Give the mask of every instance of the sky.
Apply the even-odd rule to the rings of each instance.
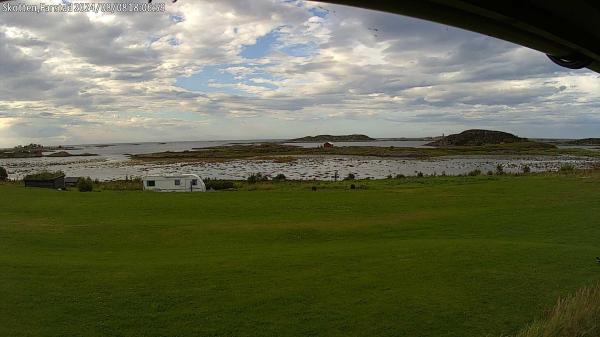
[[[167,2],[163,13],[19,13],[0,11],[0,148],[35,142],[48,145],[121,142],[250,139],[283,139],[308,135],[361,133],[374,137],[419,137],[455,133],[473,127],[509,131],[525,137],[571,138],[600,137],[600,75],[588,70],[570,70],[554,65],[541,53],[487,36],[408,17],[348,7],[293,0],[181,0],[174,4]]]

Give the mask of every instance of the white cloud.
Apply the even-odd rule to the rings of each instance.
[[[600,77],[589,71],[566,71],[553,65],[540,53],[480,35],[414,19],[359,9],[300,1],[285,2],[278,0],[242,1],[228,0],[182,1],[167,5],[166,13],[68,14],[0,13],[0,147],[33,141],[78,143],[117,140],[222,139],[288,137],[318,132],[341,133],[360,131],[361,125],[374,136],[419,136],[418,129],[441,134],[455,128],[476,125],[523,132],[526,136],[563,136],[595,136],[600,127]],[[243,56],[244,47],[254,44],[270,34],[272,41],[268,52],[258,58],[249,59]],[[199,77],[197,89],[177,86],[178,78],[198,76],[212,66],[222,70],[211,80]],[[526,128],[534,122],[537,128]]]

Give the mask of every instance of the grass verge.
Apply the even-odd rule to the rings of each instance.
[[[535,322],[513,337],[583,337],[600,336],[600,282],[594,285],[582,288],[572,295],[559,299],[551,311],[542,319]]]

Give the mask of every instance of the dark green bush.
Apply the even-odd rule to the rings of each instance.
[[[488,169],[487,174],[488,176],[492,176],[493,175],[493,171],[489,170]]]
[[[477,169],[470,171],[468,174],[468,176],[477,176],[481,175],[482,172],[478,169]]]
[[[356,175],[352,173],[349,173],[344,180],[354,180],[356,179]]]
[[[248,182],[252,184],[262,181],[268,181],[269,177],[266,175],[261,174],[263,173],[252,173],[247,179]]]
[[[406,176],[402,174],[398,174],[394,177],[397,179],[404,179],[405,177]]]
[[[223,190],[236,188],[233,181],[225,180],[210,179],[206,179],[204,182],[207,190]]]
[[[424,175],[420,170],[417,174],[417,177],[420,178],[424,177]]]
[[[95,185],[100,186],[104,190],[126,191],[127,190],[143,190],[143,183],[141,177],[129,177],[124,180],[116,180],[100,182],[96,179],[94,182]]]
[[[496,167],[496,175],[503,175],[505,173],[504,170],[503,166],[502,164],[498,164]]]
[[[531,172],[531,168],[527,165],[526,165],[522,167],[522,171],[525,175],[526,174]]]
[[[271,179],[274,181],[285,181],[287,179],[285,175],[280,173],[281,174],[278,174],[274,177]]]
[[[91,178],[89,177],[85,178],[79,178],[77,183],[77,187],[80,192],[92,192],[93,190],[93,182]]]
[[[8,173],[6,169],[4,167],[0,167],[0,181],[6,181],[8,177]]]

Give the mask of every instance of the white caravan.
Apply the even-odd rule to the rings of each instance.
[[[205,184],[199,176],[194,174],[181,174],[183,175],[163,176],[148,176],[143,178],[143,184],[144,190],[147,190],[163,192],[205,192],[206,190]]]

